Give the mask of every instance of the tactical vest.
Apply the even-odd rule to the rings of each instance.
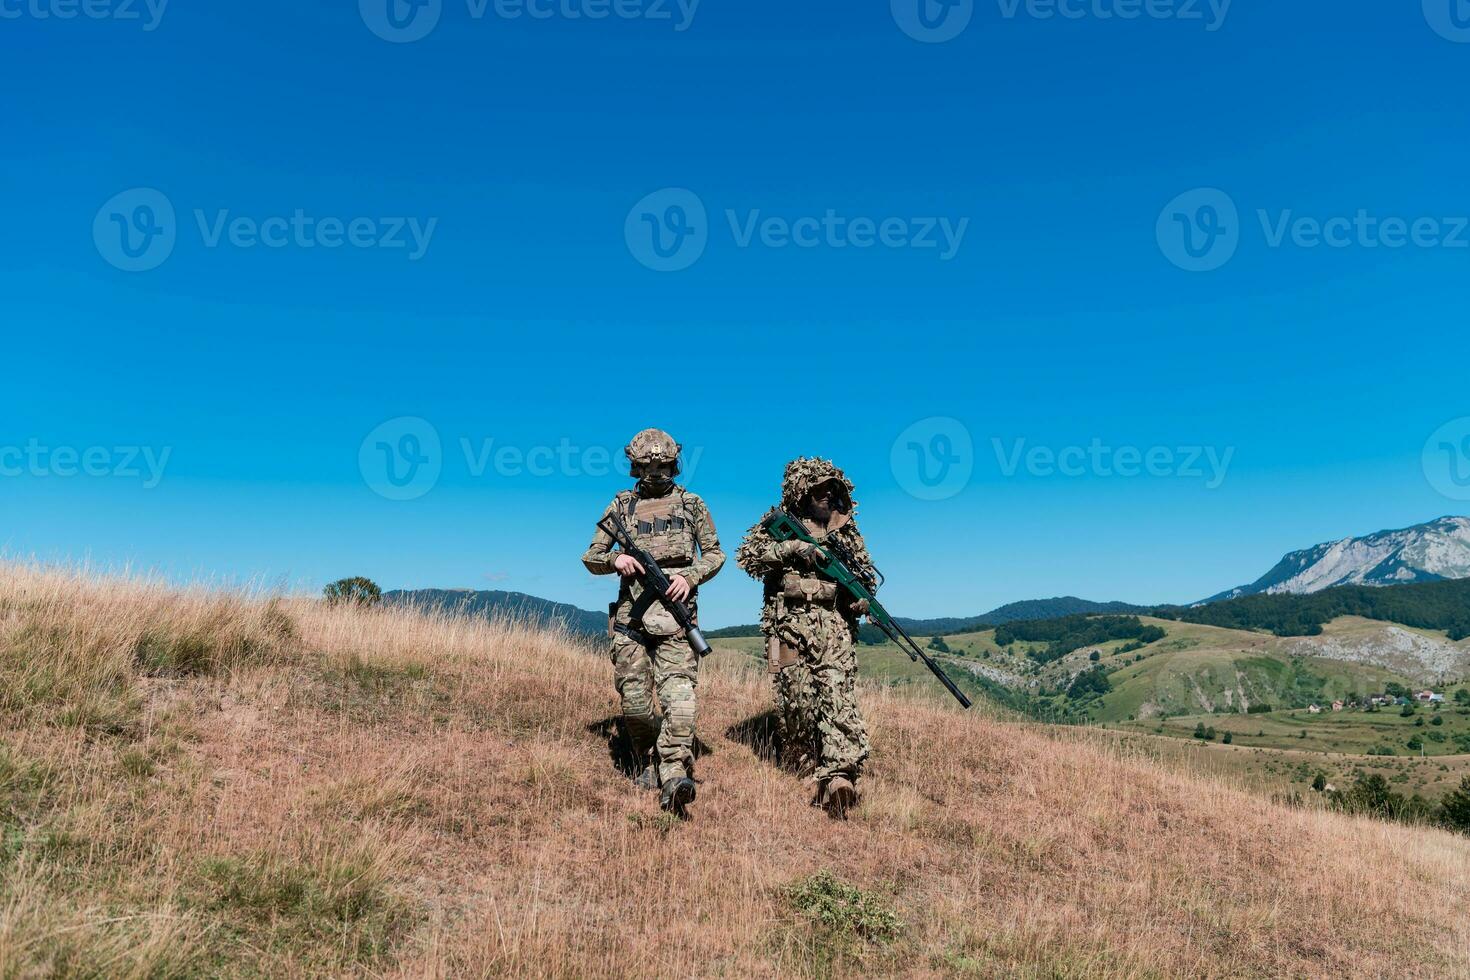
[[[691,516],[688,509],[684,491],[676,486],[668,495],[656,498],[641,498],[634,491],[621,494],[618,501],[620,513],[638,545],[647,550],[664,569],[687,567],[695,558],[696,545]]]
[[[694,530],[684,491],[677,486],[669,493],[659,498],[643,498],[633,491],[621,493],[616,499],[616,508],[637,544],[648,552],[670,576],[693,563],[696,551]],[[679,636],[682,630],[661,602],[654,602],[636,627],[649,637]],[[618,597],[610,611],[614,621],[620,613],[625,615],[632,602],[632,591],[628,579],[623,579]],[[692,614],[697,616],[695,599],[693,595],[685,604]]]

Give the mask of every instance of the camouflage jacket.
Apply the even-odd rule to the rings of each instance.
[[[840,546],[852,559],[852,570],[876,593],[876,571],[855,518],[857,505],[853,497],[853,487],[839,468],[825,460],[800,457],[787,465],[782,490],[782,507],[792,517],[800,517],[815,540],[822,543],[830,540]],[[790,582],[793,577],[807,582],[818,575],[803,563],[782,559],[765,523],[774,512],[773,507],[746,534],[736,553],[737,564],[751,576],[763,582],[764,590],[762,626],[768,634],[773,632],[784,607],[781,601],[783,582]],[[801,513],[801,503],[812,488],[829,480],[835,480],[846,490],[846,499],[826,527],[820,527]]]
[[[705,503],[699,496],[676,485],[669,492],[659,496],[649,495],[638,489],[620,492],[604,511],[604,516],[616,512],[628,528],[636,543],[650,553],[669,576],[683,575],[696,589],[716,575],[726,561],[713,520]],[[585,567],[595,575],[615,573],[613,562],[618,552],[610,535],[599,528],[582,558]],[[614,614],[619,625],[627,625],[629,607],[642,592],[640,583],[624,579],[621,583]],[[659,632],[659,623],[652,617],[644,617],[652,632]],[[687,604],[692,614],[697,614],[695,599],[693,594]]]

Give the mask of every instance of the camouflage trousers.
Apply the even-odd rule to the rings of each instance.
[[[660,782],[693,774],[698,658],[683,637],[650,638],[654,644],[648,647],[627,636],[615,633],[611,651],[615,684],[621,698],[623,721],[641,765],[651,747],[656,750]],[[663,717],[661,726],[655,712],[655,699]]]
[[[856,699],[856,660],[853,631],[847,620],[838,611],[820,606],[789,608],[780,625],[781,635],[789,642],[794,641],[799,653],[799,663],[782,669],[775,678],[778,725],[787,762],[803,770],[813,766],[819,781],[841,774],[856,782],[869,752],[869,741]]]

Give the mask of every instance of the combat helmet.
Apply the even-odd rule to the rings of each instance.
[[[669,463],[673,466],[672,475],[677,476],[680,472],[680,454],[682,447],[668,433],[656,428],[649,428],[636,433],[624,450],[629,461],[631,476],[640,477],[644,466],[656,463]]]

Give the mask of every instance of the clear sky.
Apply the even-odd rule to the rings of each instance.
[[[0,544],[7,554],[311,589],[342,575],[367,574],[385,587],[505,588],[596,607],[610,592],[578,563],[605,501],[626,482],[616,455],[634,430],[659,424],[686,444],[691,487],[708,499],[728,550],[776,495],[783,463],[797,453],[831,456],[856,480],[863,523],[899,615],[971,615],[1012,600],[1067,594],[1142,602],[1189,601],[1258,577],[1288,549],[1470,510],[1470,385],[1466,385],[1470,22],[1449,0],[1392,3],[1124,0],[905,0],[876,4],[644,0],[297,0],[226,4],[181,0],[0,0],[5,365],[0,395]],[[703,592],[707,626],[753,621],[758,589],[732,565]]]

